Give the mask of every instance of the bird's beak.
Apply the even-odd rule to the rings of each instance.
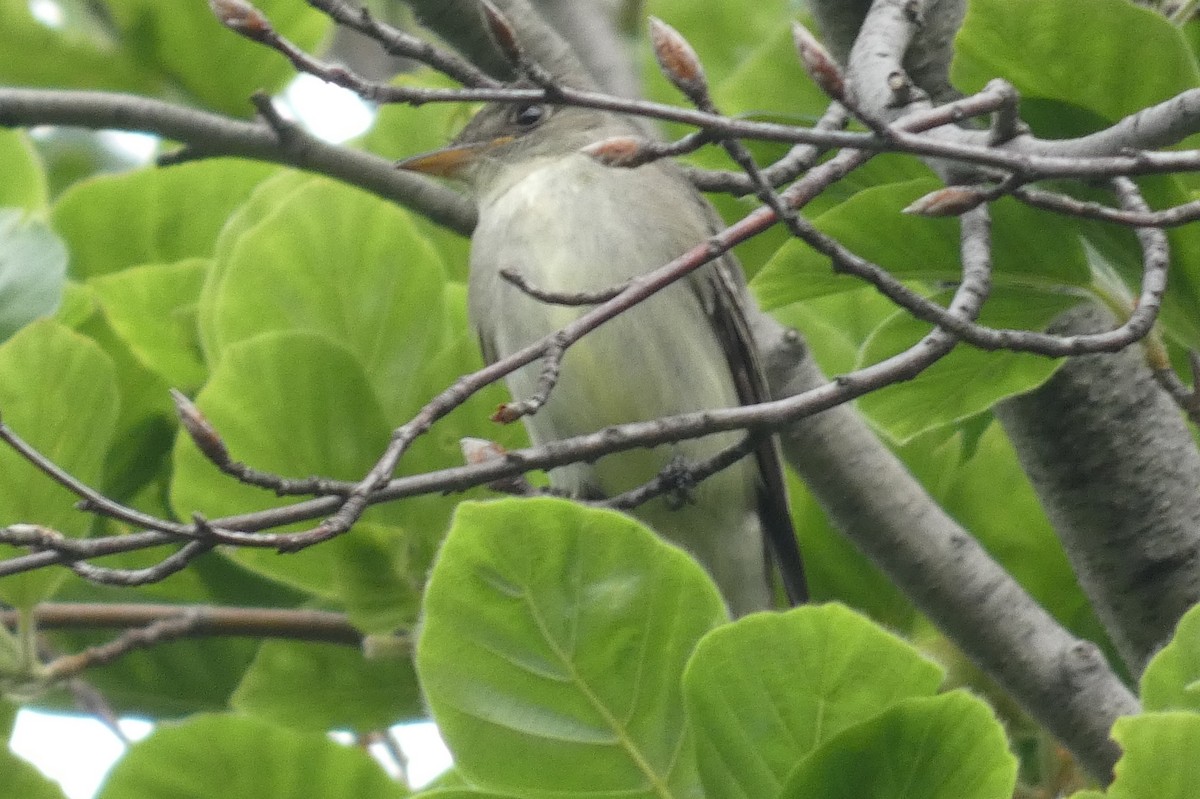
[[[461,176],[464,170],[484,153],[496,147],[513,141],[513,136],[502,136],[488,141],[457,145],[418,155],[396,162],[396,168],[438,177],[456,178]]]

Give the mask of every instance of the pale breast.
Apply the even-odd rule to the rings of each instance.
[[[469,296],[471,320],[493,356],[501,356],[539,340],[588,309],[544,304],[498,278],[500,268],[514,269],[536,287],[570,292],[604,289],[665,264],[708,236],[707,223],[697,207],[672,208],[680,194],[672,184],[653,180],[654,171],[609,169],[581,156],[545,163],[501,180],[482,198],[480,222],[473,236]],[[723,350],[711,326],[692,278],[668,287],[639,306],[611,320],[573,346],[564,357],[559,382],[546,406],[526,422],[537,443],[592,432],[605,426],[706,409],[736,406],[738,399]],[[606,494],[620,492],[651,478],[673,452],[695,460],[731,443],[728,435],[682,444],[669,450],[626,455],[622,460],[603,461],[585,474]],[[514,397],[529,396],[536,388],[541,365],[536,362],[512,375],[507,382]],[[749,480],[744,473],[732,480],[742,486]],[[576,469],[572,481],[584,479]]]

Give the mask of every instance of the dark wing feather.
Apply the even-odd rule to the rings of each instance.
[[[770,400],[769,390],[746,315],[740,267],[731,255],[726,255],[706,269],[705,273],[712,290],[710,311],[742,403],[748,405]],[[786,595],[793,606],[805,602],[808,596],[802,557],[791,518],[778,442],[773,435],[762,438],[754,452],[762,482],[759,488],[758,511],[766,542],[777,566]]]

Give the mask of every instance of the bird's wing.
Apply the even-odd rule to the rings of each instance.
[[[733,257],[726,255],[706,270],[712,291],[710,313],[730,367],[741,402],[748,405],[767,401],[771,398],[748,320],[740,266]],[[802,557],[790,512],[779,445],[775,436],[763,436],[754,451],[762,482],[759,488],[758,511],[766,543],[775,561],[787,598],[794,605],[807,601],[808,595]]]

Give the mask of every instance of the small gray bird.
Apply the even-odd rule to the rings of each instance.
[[[405,169],[466,180],[477,203],[480,217],[472,238],[469,277],[469,314],[489,362],[549,335],[585,311],[539,300],[500,277],[501,269],[514,270],[532,286],[554,292],[596,292],[662,266],[708,238],[714,230],[714,213],[673,163],[662,161],[632,169],[609,168],[579,150],[607,138],[637,133],[623,117],[591,109],[524,103],[486,105],[448,148],[400,162]],[[587,433],[612,425],[766,400],[768,396],[744,313],[740,268],[728,256],[695,272],[588,334],[565,353],[558,382],[544,406],[524,421],[535,445]],[[794,603],[806,599],[801,559],[788,509],[778,450],[772,439],[765,439],[755,454],[692,487],[644,503],[633,514],[698,559],[713,577],[736,616],[774,605],[766,545],[776,558],[788,598]],[[551,470],[552,485],[579,498],[606,498],[646,483],[667,467],[700,461],[739,441],[736,431],[611,455],[592,463],[575,464]],[[507,376],[513,398],[525,398],[537,389],[540,365],[535,362]]]

